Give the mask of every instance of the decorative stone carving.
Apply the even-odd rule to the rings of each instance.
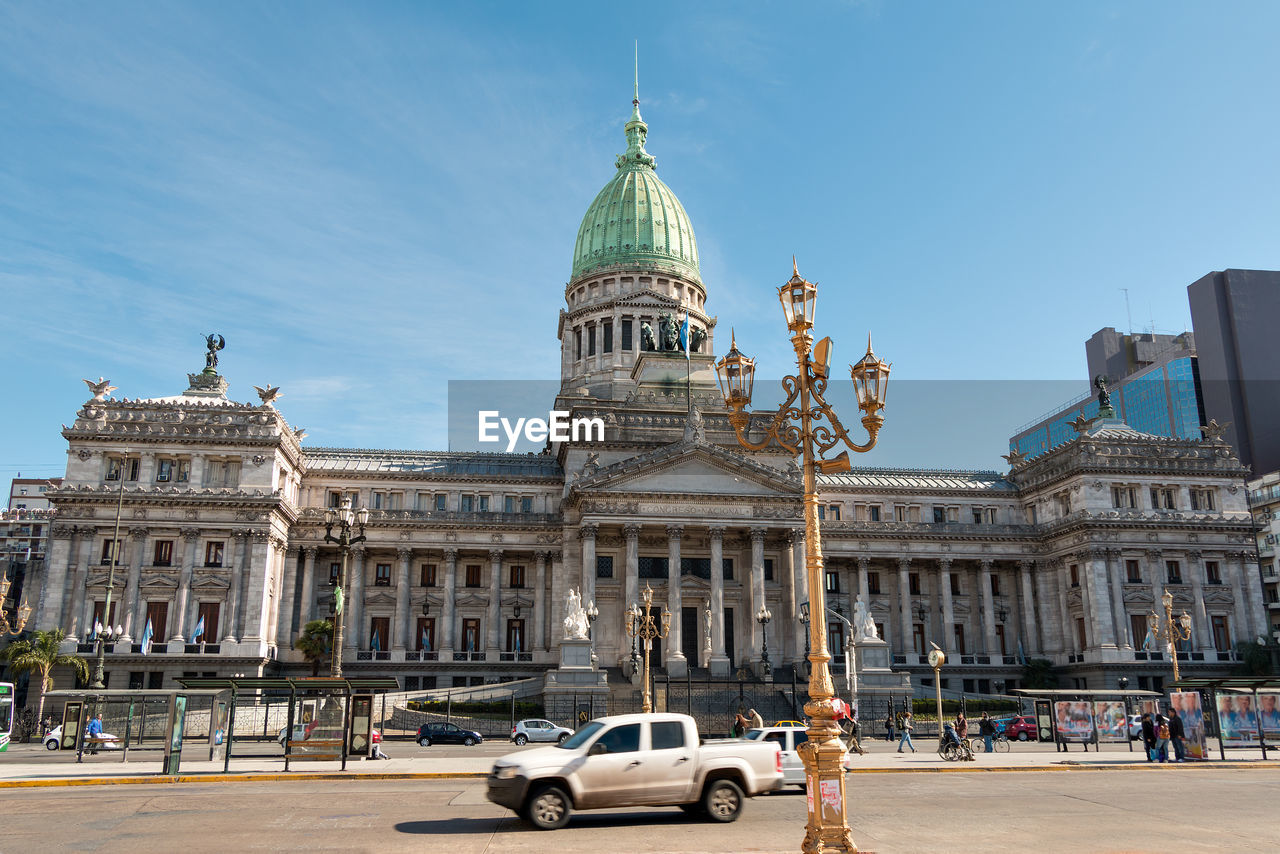
[[[567,593],[564,622],[565,640],[587,640],[589,631],[589,621],[585,609],[582,605],[580,593],[575,588],[570,588]]]
[[[854,635],[853,639],[855,643],[864,640],[875,640],[879,638],[875,622],[870,613],[861,593],[855,598],[853,628]]]

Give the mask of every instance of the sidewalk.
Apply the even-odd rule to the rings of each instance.
[[[232,758],[228,774],[223,774],[223,761],[183,759],[179,776],[160,775],[160,752],[131,753],[128,763],[106,751],[77,763],[73,754],[47,753],[38,745],[11,745],[9,752],[0,755],[0,789],[39,786],[251,781],[434,779],[444,778],[477,779],[485,777],[497,756],[521,750],[513,745],[491,742],[467,756],[433,754],[407,742],[386,744],[388,752],[406,754],[382,761],[349,760],[346,772],[337,761],[291,761],[291,770],[285,773],[283,758]],[[917,752],[896,753],[896,743],[881,741],[865,742],[866,756],[852,755],[850,773],[949,773],[1159,769],[1174,772],[1181,768],[1214,768],[1231,769],[1280,768],[1280,761],[1260,759],[1260,751],[1229,751],[1225,762],[1218,759],[1215,748],[1210,761],[1160,764],[1146,762],[1140,747],[1131,753],[1124,744],[1102,745],[1101,752],[1083,751],[1075,744],[1070,752],[1056,752],[1052,744],[1014,743],[1008,753],[978,754],[973,762],[945,762],[937,753],[934,739],[916,739]]]

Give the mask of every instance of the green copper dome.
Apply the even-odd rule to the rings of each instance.
[[[625,126],[628,150],[617,158],[617,174],[597,195],[584,216],[576,239],[571,280],[608,267],[666,272],[700,283],[699,264],[693,228],[683,207],[673,192],[655,175],[654,158],[643,149],[648,129],[639,114],[637,92],[630,121]]]

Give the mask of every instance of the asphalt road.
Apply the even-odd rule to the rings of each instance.
[[[740,821],[725,826],[689,819],[675,809],[577,813],[563,831],[539,832],[485,799],[482,780],[152,785],[6,790],[0,852],[208,850],[237,851],[444,851],[455,854],[479,852],[766,852],[798,850],[805,814],[803,795],[794,789],[749,801]],[[855,840],[863,852],[1123,852],[1274,851],[1280,843],[1275,804],[1280,801],[1280,770],[1167,768],[1163,770],[850,775],[849,811]]]

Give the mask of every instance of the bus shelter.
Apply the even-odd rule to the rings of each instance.
[[[400,690],[398,680],[387,677],[350,678],[338,677],[183,677],[176,680],[185,688],[227,693],[226,707],[214,709],[218,728],[222,733],[224,771],[228,771],[235,746],[236,718],[238,707],[244,712],[249,705],[257,707],[274,700],[286,701],[287,714],[282,723],[285,771],[293,760],[340,760],[344,771],[349,756],[370,757],[374,749],[372,738],[373,700],[375,693]],[[244,758],[265,758],[264,754],[242,752],[235,755]]]
[[[1011,693],[1028,698],[1033,702],[1040,741],[1053,741],[1059,751],[1068,751],[1070,744],[1081,744],[1086,752],[1091,744],[1095,751],[1105,742],[1127,743],[1129,750],[1134,751],[1128,723],[1135,702],[1138,708],[1154,707],[1164,695],[1158,692],[1145,690],[1074,689],[1037,689],[1012,689]]]
[[[83,762],[85,752],[95,753],[102,749],[119,750],[121,762],[127,762],[131,752],[161,753],[163,774],[178,774],[182,749],[196,741],[207,741],[212,759],[216,734],[213,727],[213,714],[222,692],[215,689],[61,689],[47,692],[46,697],[62,703],[60,748],[75,752],[77,762]],[[89,727],[100,715],[101,727]]]
[[[1268,758],[1267,749],[1275,750],[1280,743],[1280,679],[1256,677],[1226,677],[1222,678],[1183,678],[1170,686],[1174,691],[1208,696],[1207,716],[1212,720],[1218,733],[1220,759],[1225,760],[1227,749],[1260,749],[1263,760]],[[1207,712],[1199,707],[1198,712],[1204,716]],[[1268,747],[1268,737],[1274,746]]]

